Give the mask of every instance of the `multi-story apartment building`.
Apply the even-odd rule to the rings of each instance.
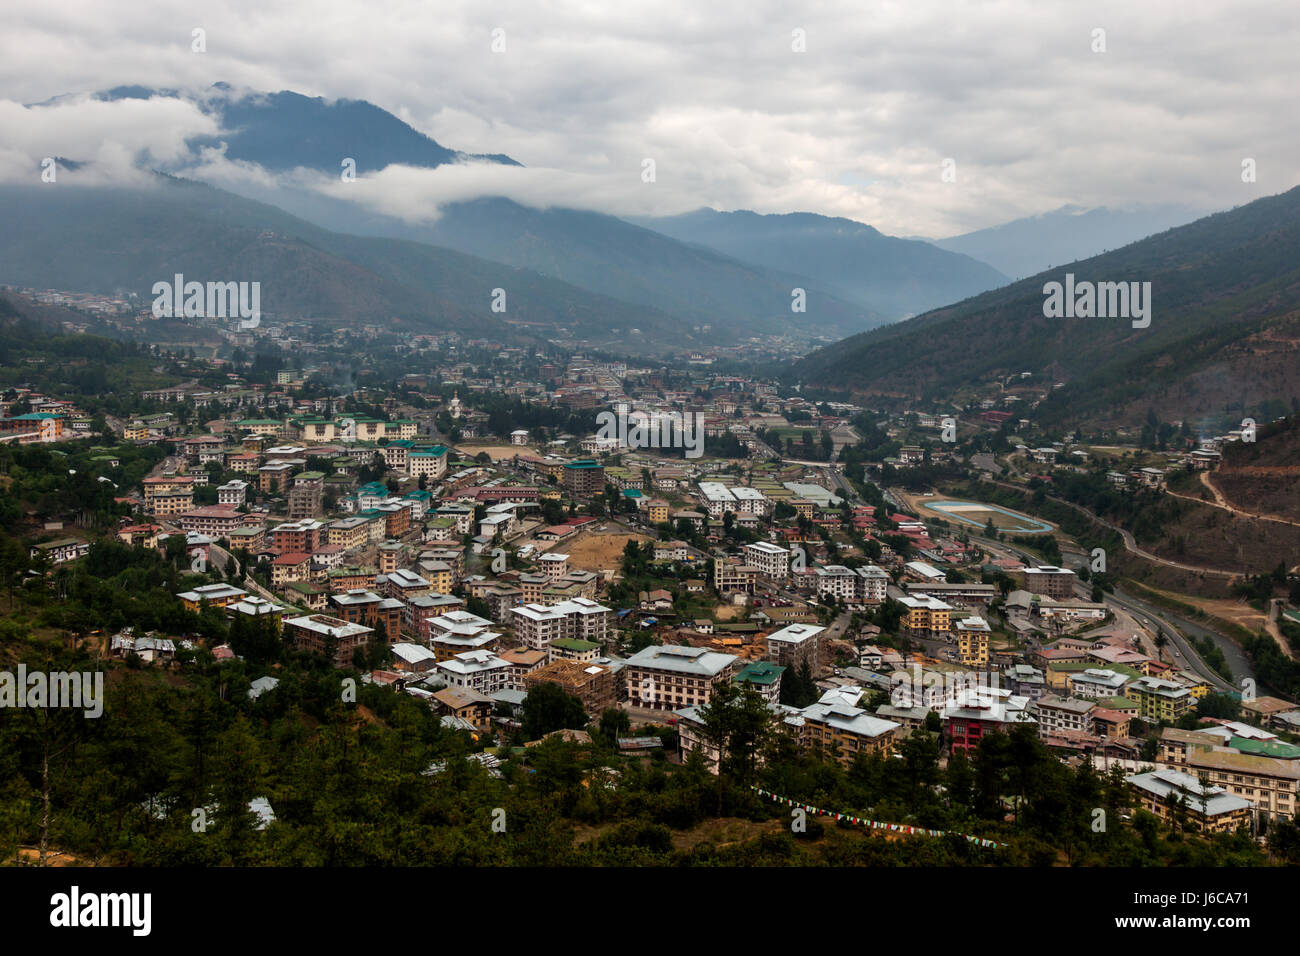
[[[370,627],[348,622],[325,614],[313,614],[284,620],[284,638],[293,644],[297,650],[323,654],[330,658],[334,666],[340,668],[351,668],[355,651],[368,646],[373,632]]]
[[[490,650],[473,650],[459,653],[448,659],[439,660],[435,665],[438,675],[451,686],[468,688],[488,696],[508,687],[511,676],[511,664]]]
[[[218,505],[195,508],[176,517],[176,524],[184,531],[197,533],[214,538],[223,537],[244,526],[244,516],[229,506]]]
[[[563,469],[563,484],[566,491],[574,497],[592,497],[602,493],[605,485],[604,468],[592,459],[578,459],[564,463]]]
[[[340,519],[329,523],[326,532],[328,544],[340,546],[347,550],[363,547],[369,540],[370,520],[359,516]]]
[[[544,606],[534,603],[509,609],[515,635],[523,645],[535,650],[548,650],[551,642],[558,638],[572,638],[601,645],[607,641],[611,609],[586,598],[578,598]]]
[[[766,659],[772,663],[789,668],[798,668],[806,664],[814,674],[821,663],[822,636],[826,629],[820,626],[809,624],[795,623],[787,626],[767,636],[766,641],[768,649]]]
[[[762,576],[773,581],[782,582],[789,578],[791,550],[768,542],[759,541],[746,545],[744,549],[746,563],[757,568]]]
[[[903,629],[913,635],[932,637],[944,637],[950,632],[952,607],[944,602],[925,594],[918,594],[904,596],[899,599],[906,609],[901,624]]]
[[[977,749],[985,736],[996,731],[1004,733],[1017,724],[1035,724],[1035,719],[1027,710],[1028,700],[986,688],[974,688],[959,692],[940,710],[951,753],[961,752],[968,754]]]
[[[284,551],[292,551],[310,553],[315,551],[320,545],[329,543],[327,527],[321,520],[303,519],[275,526],[268,534],[273,546]]]
[[[1188,688],[1177,682],[1157,677],[1139,677],[1128,684],[1125,695],[1139,705],[1139,717],[1150,722],[1166,721],[1172,724],[1196,706],[1197,699]]]
[[[803,746],[820,749],[824,753],[832,754],[844,766],[850,766],[858,754],[890,753],[901,724],[874,716],[868,711],[841,703],[823,703],[819,702],[802,709],[795,721],[798,728],[798,739]]]
[[[1077,698],[1068,698],[1055,695],[1045,695],[1037,701],[1036,708],[1039,736],[1044,739],[1067,732],[1078,733],[1091,733],[1090,713],[1097,707],[1094,701]]]
[[[217,487],[219,505],[235,508],[242,506],[246,503],[248,483],[238,479],[237,478]]]
[[[1131,678],[1126,674],[1103,668],[1087,668],[1081,671],[1066,671],[1065,686],[1071,696],[1093,700],[1124,695]]]
[[[750,687],[762,697],[772,703],[779,702],[781,684],[786,668],[768,661],[749,661],[742,666],[733,679],[736,684]]]
[[[386,598],[369,590],[355,589],[341,594],[331,594],[329,600],[330,609],[335,616],[350,623],[362,624],[371,628],[391,645],[400,639],[404,606],[401,602],[393,598]]]
[[[858,599],[860,579],[853,569],[840,565],[827,565],[815,569],[815,584],[819,597],[831,597],[842,603],[856,603]]]
[[[1066,600],[1075,597],[1074,586],[1076,576],[1074,571],[1054,566],[1042,566],[1038,567],[1027,567],[1021,572],[1025,582],[1025,589],[1031,593],[1043,595],[1056,600]]]
[[[757,585],[759,570],[756,566],[742,563],[733,559],[718,558],[714,563],[714,585],[718,592],[722,594],[733,592],[753,593]]]
[[[1231,832],[1250,823],[1251,804],[1245,799],[1234,795],[1217,785],[1204,786],[1197,778],[1181,771],[1167,768],[1129,776],[1125,779],[1138,798],[1138,805],[1168,824],[1179,814],[1185,814],[1186,821],[1196,824],[1204,832]]]
[[[981,617],[975,616],[957,621],[955,631],[958,659],[963,666],[974,668],[982,668],[988,665],[991,630],[989,624]]]
[[[874,565],[864,565],[854,569],[859,579],[858,585],[857,602],[865,604],[879,604],[885,602],[889,580],[889,575],[881,568]]]
[[[431,481],[443,478],[447,474],[448,450],[445,446],[439,445],[426,448],[413,448],[408,452],[406,466],[409,474],[413,477],[424,477]]]
[[[493,630],[493,622],[464,610],[450,610],[445,613],[425,616],[421,630],[428,634],[426,639],[440,661],[446,660],[468,651],[496,651],[501,645],[501,634]]]
[[[295,476],[287,497],[288,516],[291,521],[295,520],[315,518],[320,512],[323,493],[325,476],[323,472],[307,471]]]
[[[694,647],[657,645],[645,648],[627,660],[622,671],[628,698],[635,706],[655,710],[676,710],[680,708],[705,705],[712,699],[714,688],[723,682],[731,680],[739,666],[739,657]]]

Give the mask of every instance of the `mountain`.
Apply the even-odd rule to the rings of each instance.
[[[196,281],[256,281],[261,283],[261,308],[268,318],[310,318],[330,322],[373,322],[413,330],[458,329],[489,337],[525,334],[584,338],[637,352],[660,351],[660,343],[687,348],[696,340],[690,329],[672,316],[593,294],[557,280],[452,251],[405,240],[376,239],[329,232],[272,207],[202,184],[162,177],[154,187],[136,189],[83,187],[60,183],[58,187],[0,186],[0,218],[12,227],[0,232],[0,283],[21,287],[136,294],[148,308],[153,284],[180,273]],[[506,289],[506,313],[491,312],[492,289]]]
[[[383,109],[363,100],[311,98],[291,91],[268,93],[235,91],[225,83],[217,83],[199,98],[188,97],[179,91],[132,86],[117,87],[95,95],[101,100],[146,99],[156,96],[189,99],[220,121],[223,132],[218,136],[193,138],[191,146],[216,147],[225,144],[227,159],[255,163],[272,172],[285,172],[299,167],[338,174],[345,157],[355,160],[357,174],[376,171],[392,164],[432,168],[447,164],[475,161],[521,166],[508,156],[467,154],[444,147]]]
[[[910,401],[942,397],[998,396],[1002,378],[1029,370],[1045,396],[1035,415],[1043,421],[1135,424],[1154,411],[1162,421],[1205,422],[1216,428],[1250,413],[1262,422],[1300,408],[1300,187],[1154,236],[1118,250],[1077,262],[907,321],[853,337],[807,356],[793,367],[792,377],[827,388]],[[1076,286],[1084,282],[1150,282],[1150,327],[1137,328],[1126,318],[1047,318],[1045,283],[1062,282],[1073,273]]]
[[[497,196],[444,205],[437,221],[410,221],[377,213],[352,201],[322,194],[283,177],[268,187],[261,177],[251,176],[243,184],[222,184],[240,195],[279,207],[329,231],[434,244],[546,276],[651,312],[664,312],[691,326],[710,326],[704,336],[729,343],[758,334],[797,334],[803,338],[828,340],[883,324],[888,318],[869,307],[831,292],[811,277],[780,265],[770,268],[743,262],[719,252],[689,245],[610,215],[556,207],[537,209]],[[226,156],[278,173],[303,168],[337,178],[343,157],[356,159],[358,176],[394,164],[435,167],[451,163],[486,162],[517,166],[516,160],[502,155],[476,156],[445,147],[378,107],[363,101],[313,99],[291,92],[239,94],[220,84],[190,100],[220,121],[221,135],[190,140],[191,148],[224,145]],[[122,86],[97,95],[109,99],[187,96],[174,91]],[[807,312],[791,312],[792,289],[806,289]]]
[[[1006,284],[1008,278],[995,269],[964,254],[951,252],[924,241],[894,238],[858,221],[806,213],[763,215],[748,211],[720,212],[709,208],[677,216],[634,220],[639,224],[684,242],[712,249],[744,262],[807,276],[834,294],[896,320]]]
[[[1208,212],[1185,206],[1154,205],[1126,210],[1114,210],[1103,207],[1088,210],[1075,206],[1065,206],[1048,213],[945,239],[932,240],[933,244],[943,249],[970,256],[1014,278],[1023,278],[1068,262],[1076,261],[1127,245],[1138,240],[1193,221]]]

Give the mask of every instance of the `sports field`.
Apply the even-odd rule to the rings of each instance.
[[[995,505],[951,499],[915,497],[911,501],[922,517],[936,517],[981,529],[985,528],[991,519],[996,530],[1015,534],[1041,534],[1053,532],[1053,526],[1036,518]]]

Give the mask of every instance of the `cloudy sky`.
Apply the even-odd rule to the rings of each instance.
[[[424,215],[444,200],[488,193],[628,215],[673,213],[704,206],[765,212],[809,211],[858,219],[894,235],[947,236],[1060,207],[1169,202],[1210,209],[1231,207],[1300,184],[1300,109],[1296,103],[1300,4],[1174,0],[1107,3],[905,0],[901,2],[552,2],[541,0],[362,4],[312,0],[234,0],[185,5],[147,0],[61,0],[56,4],[10,4],[0,36],[0,178],[28,177],[42,155],[94,158],[100,177],[130,178],[133,158],[189,166],[215,182],[263,174],[185,150],[185,136],[216,131],[199,111],[176,101],[97,103],[78,98],[44,110],[22,105],[123,84],[202,90],[219,80],[241,87],[370,100],[452,149],[510,154],[528,169],[387,170],[351,193],[372,206]],[[1257,182],[1242,182],[1242,161],[1255,159]],[[205,30],[206,52],[192,52],[193,30]],[[645,159],[655,160],[655,182],[642,182]]]

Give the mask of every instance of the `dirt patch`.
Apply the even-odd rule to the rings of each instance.
[[[454,446],[456,451],[469,458],[473,458],[482,453],[486,452],[493,462],[510,459],[520,454],[537,456],[538,452],[529,446],[501,445],[476,445],[464,443]]]
[[[556,545],[555,549],[570,556],[569,566],[584,570],[593,571],[620,567],[623,552],[629,539],[640,543],[651,540],[649,536],[637,534],[598,534],[586,534],[573,542],[561,542]]]

